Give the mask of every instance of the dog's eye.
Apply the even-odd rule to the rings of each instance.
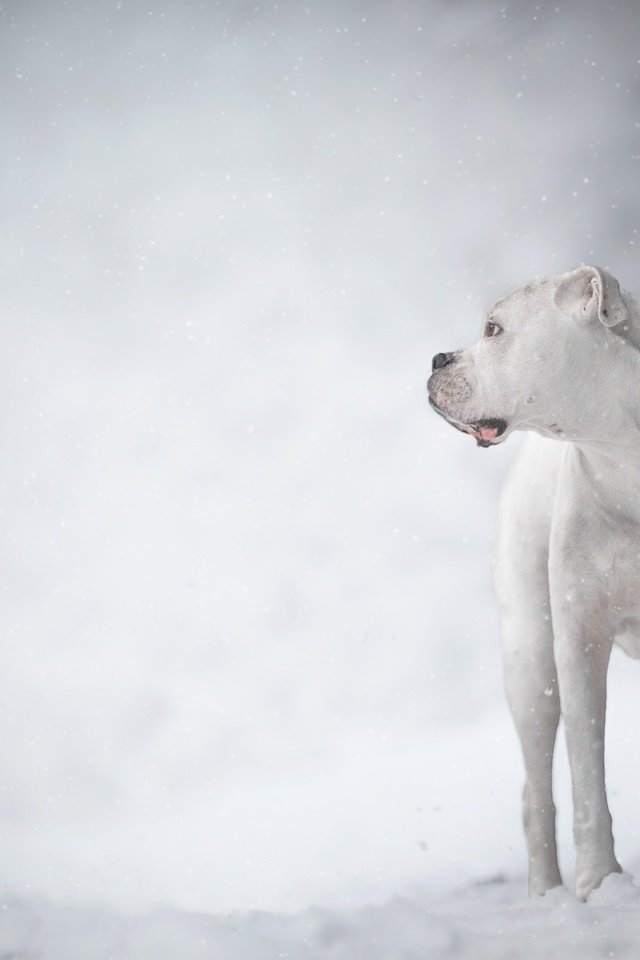
[[[492,320],[488,320],[485,325],[483,335],[486,338],[494,337],[497,336],[503,332],[503,328],[499,324]]]

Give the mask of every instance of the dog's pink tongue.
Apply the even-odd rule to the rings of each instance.
[[[489,426],[481,426],[479,429],[479,433],[480,437],[484,440],[491,440],[496,438],[498,434],[498,428]]]

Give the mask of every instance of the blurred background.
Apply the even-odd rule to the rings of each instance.
[[[519,821],[520,757],[504,701],[488,557],[500,481],[518,441],[486,452],[433,416],[424,402],[431,355],[473,342],[487,304],[525,280],[597,262],[638,293],[640,26],[635,3],[450,0],[216,2],[180,0],[2,1],[0,15],[2,232],[1,520],[0,827],[3,889],[132,904],[154,901],[211,910],[357,904],[423,886],[434,890],[505,871],[524,876],[525,856]],[[637,665],[613,659],[610,791],[622,849],[639,856],[637,746]],[[571,871],[568,787],[560,769],[562,852]]]

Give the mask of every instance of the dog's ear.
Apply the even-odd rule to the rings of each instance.
[[[605,327],[612,327],[628,319],[629,314],[621,293],[618,281],[604,269],[593,266],[584,266],[561,276],[554,297],[556,305],[564,312],[583,322],[597,318]]]

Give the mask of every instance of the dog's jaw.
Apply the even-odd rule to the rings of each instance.
[[[444,418],[451,426],[475,438],[478,446],[486,448],[501,442],[507,432],[508,426],[506,420],[499,418],[480,418],[469,423],[457,420],[448,415],[436,402],[430,394],[429,402],[434,411]]]

